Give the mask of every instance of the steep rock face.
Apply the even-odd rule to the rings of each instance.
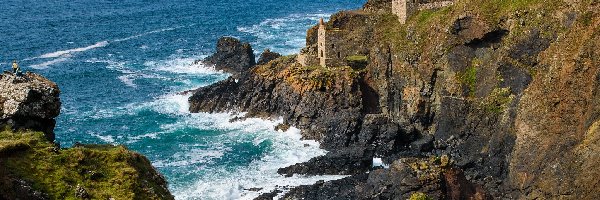
[[[53,131],[55,124],[54,118],[59,115],[61,105],[59,95],[60,91],[56,84],[36,74],[28,72],[22,77],[18,77],[11,73],[0,74],[0,124],[7,125],[15,129],[30,129],[44,132],[50,141],[54,141],[54,135]]]
[[[593,18],[588,26],[584,24],[578,25],[561,36],[561,41],[553,43],[546,51],[541,54],[538,74],[524,93],[517,111],[517,116],[515,121],[516,143],[510,162],[510,179],[517,188],[527,194],[527,198],[555,198],[596,199],[600,197],[598,190],[600,172],[592,167],[600,164],[598,128],[600,113],[600,61],[598,48],[600,48],[600,24],[598,18]]]
[[[283,116],[286,122],[302,129],[304,137],[319,140],[330,153],[307,162],[280,169],[280,174],[355,174],[343,180],[300,187],[287,194],[289,199],[325,199],[339,195],[351,199],[394,198],[421,191],[440,199],[491,198],[596,199],[600,193],[594,190],[598,184],[597,170],[588,170],[599,163],[598,133],[598,56],[596,51],[598,44],[598,4],[592,1],[573,2],[560,0],[507,2],[499,0],[486,1],[480,0],[457,1],[452,7],[417,12],[402,26],[395,17],[384,10],[389,1],[368,0],[362,12],[341,12],[334,15],[327,28],[356,27],[340,40],[349,46],[359,44],[367,50],[368,64],[365,69],[355,71],[357,75],[347,79],[335,74],[333,80],[350,80],[355,86],[355,90],[273,90],[277,88],[312,88],[311,77],[299,82],[283,73],[297,68],[294,62],[278,60],[280,64],[254,67],[246,80],[231,80],[201,89],[190,99],[193,111],[213,111],[238,110],[263,113],[254,116]],[[437,181],[417,183],[413,186],[398,184],[403,180],[392,180],[397,169],[384,169],[364,175],[369,158],[380,157],[387,163],[409,158],[421,158],[430,156],[449,156],[452,167],[440,169]],[[298,113],[296,108],[311,114],[310,107],[325,110],[317,113],[337,112],[335,115],[306,115],[306,120],[298,120],[288,113]],[[306,53],[314,50],[316,32],[314,27],[308,31]],[[300,68],[295,74],[308,77],[320,68]],[[343,129],[331,123],[340,118],[344,120]],[[351,103],[329,100],[333,98],[347,98]],[[369,184],[377,190],[377,194],[365,190]],[[309,102],[324,102],[332,102],[326,106]],[[292,100],[310,98],[315,98],[308,102]],[[236,92],[226,92],[224,85]],[[381,178],[369,182],[370,176]],[[328,194],[323,198],[318,198],[317,194]],[[271,91],[277,91],[274,99]]]
[[[248,69],[256,64],[255,57],[253,51],[251,47],[248,43],[241,43],[238,39],[230,37],[222,37],[217,43],[216,53],[211,56],[206,58],[202,61],[204,64],[214,66],[218,70],[222,70],[226,72],[231,73],[235,76],[240,76],[239,73],[248,71]]]

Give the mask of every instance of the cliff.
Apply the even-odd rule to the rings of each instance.
[[[10,73],[6,72],[0,75],[0,124],[5,124],[11,127],[15,130],[22,129],[30,129],[44,132],[50,141],[54,141],[54,131],[55,122],[54,118],[59,115],[61,105],[59,96],[60,90],[56,84],[36,74],[31,73],[27,73],[22,77],[17,77]]]
[[[334,14],[326,25],[327,29],[345,32],[334,42],[343,54],[360,54],[366,57],[366,65],[352,66],[348,56],[348,66],[302,66],[295,55],[282,57],[263,65],[252,66],[239,80],[232,78],[198,90],[190,99],[190,111],[198,112],[245,111],[249,116],[270,117],[283,117],[285,124],[300,128],[305,139],[317,139],[329,154],[279,170],[282,175],[303,174],[345,174],[353,176],[339,180],[298,187],[286,194],[286,199],[405,199],[425,195],[435,199],[502,199],[506,198],[529,199],[600,199],[598,172],[593,166],[600,164],[598,136],[600,73],[598,56],[600,17],[597,12],[600,5],[596,1],[531,0],[509,1],[458,0],[452,6],[415,12],[403,25],[388,9],[391,0],[370,0],[361,11],[345,11]],[[301,53],[316,56],[317,26],[307,31],[307,46]],[[372,157],[381,157],[391,168],[371,170]]]
[[[30,72],[19,78],[10,73],[5,73],[0,76],[0,112],[2,117],[0,135],[0,199],[174,199],[168,190],[166,180],[152,166],[148,159],[142,155],[128,150],[124,146],[101,145],[84,145],[78,144],[71,148],[61,148],[54,140],[53,130],[55,123],[54,119],[60,112],[59,90],[56,84],[39,75]]]

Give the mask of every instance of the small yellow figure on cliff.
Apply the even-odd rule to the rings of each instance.
[[[14,73],[16,74],[19,70],[19,67],[16,60],[13,60],[12,66],[13,72]]]

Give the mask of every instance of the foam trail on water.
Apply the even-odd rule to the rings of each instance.
[[[70,58],[70,56],[65,56],[67,57],[63,57],[55,59],[38,64],[30,65],[31,68],[38,69],[45,69],[52,65],[64,62],[69,60]]]
[[[53,52],[44,54],[36,57],[24,59],[25,61],[37,59],[41,59],[58,58],[53,60],[47,61],[39,64],[31,65],[32,68],[40,69],[44,69],[52,65],[60,63],[66,61],[68,57],[72,57],[73,53],[83,52],[94,49],[99,48],[105,47],[114,42],[121,42],[141,37],[146,35],[175,30],[181,28],[185,27],[187,26],[179,26],[175,27],[160,29],[139,34],[119,39],[116,39],[111,42],[107,40],[98,42],[94,44],[89,46],[70,49]],[[128,82],[127,84],[130,86],[133,84]],[[193,26],[192,24],[186,27]]]
[[[60,57],[65,55],[70,54],[77,52],[81,52],[86,51],[93,49],[107,46],[110,43],[107,41],[100,41],[93,45],[88,46],[84,47],[71,49],[53,52],[51,53],[44,54],[38,57],[34,57],[37,58],[55,58]]]
[[[186,26],[176,26],[178,27],[174,27],[161,29],[156,30],[143,33],[127,37],[113,40],[116,42],[120,42],[129,40],[141,37],[146,35],[163,32],[168,31],[170,31],[185,27]]]

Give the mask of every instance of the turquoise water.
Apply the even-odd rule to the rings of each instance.
[[[285,54],[295,53],[303,46],[306,30],[321,17],[326,17],[337,10],[359,8],[365,0],[310,1],[306,0],[287,1],[229,0],[219,1],[197,0],[124,0],[120,1],[102,0],[4,0],[0,20],[0,64],[7,71],[12,58],[19,60],[24,70],[37,72],[59,83],[63,105],[56,127],[57,141],[67,147],[75,142],[123,144],[146,155],[167,178],[171,190],[178,199],[245,199],[255,197],[258,193],[244,190],[250,188],[264,188],[268,190],[278,185],[294,185],[311,183],[317,180],[338,177],[304,177],[282,178],[275,173],[277,168],[303,161],[324,153],[314,141],[301,141],[297,130],[293,129],[285,133],[272,131],[277,122],[255,119],[230,123],[231,114],[191,114],[187,112],[187,97],[176,93],[211,84],[228,76],[207,66],[192,65],[193,61],[205,57],[213,52],[216,41],[222,35],[234,36],[251,43],[257,53],[266,48]]]

